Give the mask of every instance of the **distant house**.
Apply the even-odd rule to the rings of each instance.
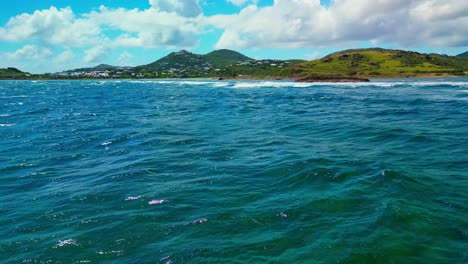
[[[109,78],[110,77],[109,73],[105,72],[104,73],[100,73],[96,76],[98,77],[103,78]]]

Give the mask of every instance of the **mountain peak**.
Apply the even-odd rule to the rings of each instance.
[[[238,52],[226,49],[219,49],[221,50],[216,50],[204,55],[195,54],[190,52],[186,50],[182,50],[175,52],[173,52],[157,61],[150,64],[146,65],[146,67],[153,68],[177,68],[190,67],[196,65],[200,67],[209,67],[222,68],[235,63],[247,61],[252,59]]]
[[[226,52],[233,53],[237,53],[239,52],[228,49],[217,49],[219,50],[215,50],[209,53],[213,53]]]
[[[192,53],[184,49],[182,50],[181,50],[177,52],[173,52],[174,55],[183,55],[190,54]]]
[[[96,66],[93,68],[100,69],[102,69],[112,68],[116,67],[111,65],[105,64],[100,64]]]
[[[232,50],[224,49],[219,49],[221,50],[216,50],[209,53],[203,56],[211,63],[219,67],[224,67],[231,64],[248,61],[252,59],[238,52]]]

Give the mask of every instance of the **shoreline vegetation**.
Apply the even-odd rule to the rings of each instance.
[[[367,82],[371,79],[402,78],[453,77],[461,77],[468,76],[468,57],[465,53],[458,56],[451,56],[435,54],[425,54],[416,52],[375,48],[346,50],[330,54],[320,59],[310,61],[298,60],[274,60],[268,59],[256,60],[231,50],[217,50],[204,55],[194,54],[184,50],[172,53],[150,64],[133,67],[121,67],[102,64],[95,67],[70,70],[55,73],[31,74],[12,67],[0,70],[0,79],[5,80],[69,80],[102,79],[193,79],[226,80],[287,80],[299,82]]]

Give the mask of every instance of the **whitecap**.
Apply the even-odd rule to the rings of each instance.
[[[131,80],[127,82],[132,83],[143,83],[141,84],[149,83],[153,83],[153,81],[145,80]]]
[[[102,145],[100,146],[107,146],[113,143],[114,142],[105,142],[100,144]]]
[[[233,87],[236,88],[240,89],[245,88],[264,88],[269,87],[273,88],[290,87],[296,83],[290,82],[281,82],[267,81],[263,81],[261,82],[241,82],[235,83]]]
[[[162,258],[161,257],[160,261],[164,261],[165,264],[171,264],[174,262],[169,258],[172,256],[166,256]]]
[[[140,199],[142,196],[130,196],[126,198],[125,201],[131,201]]]
[[[12,127],[16,125],[17,124],[0,124],[0,127]]]
[[[205,85],[210,84],[210,82],[202,81],[181,81],[180,80],[179,85]]]
[[[216,88],[228,87],[231,84],[227,82],[214,82],[213,81],[212,86]]]
[[[150,205],[156,205],[161,204],[167,202],[166,200],[152,200],[147,203]]]
[[[444,81],[422,81],[418,80],[414,81],[415,80],[401,81],[382,81],[378,81],[365,83],[357,83],[360,84],[364,84],[368,86],[383,87],[409,86],[414,87],[420,87],[441,86],[468,87],[468,82],[464,82]]]
[[[162,84],[173,84],[177,82],[174,81],[157,81],[153,83]]]
[[[287,218],[289,216],[283,212],[279,212],[281,213],[277,214],[277,216],[284,218]]]
[[[9,103],[5,105],[14,106],[23,106],[24,104],[24,102],[19,102],[15,103]]]
[[[416,86],[438,86],[442,85],[447,86],[459,86],[466,87],[468,86],[468,82],[449,82],[445,81],[447,82],[412,82],[411,85]]]
[[[23,95],[19,95],[17,96],[4,96],[0,97],[0,99],[4,99],[19,98],[27,98],[30,96]]]
[[[139,81],[141,83],[152,83],[159,84],[178,85],[191,85],[195,86],[206,85],[213,83],[214,82],[206,81],[201,81],[183,80],[163,80],[159,81]],[[133,81],[136,82],[138,82],[137,81]]]
[[[111,251],[101,251],[95,252],[99,255],[103,255],[114,254],[119,256],[123,254],[123,250],[113,250]]]
[[[302,82],[280,81],[254,81],[250,82],[242,81],[243,82],[238,82],[234,84],[233,88],[307,88],[317,86],[338,86],[336,85],[343,86],[356,86],[356,84],[364,84],[369,85],[369,83],[340,83],[318,82]]]
[[[192,224],[200,224],[208,222],[208,219],[206,218],[199,218],[201,219],[197,219],[193,221],[192,220]]]
[[[59,240],[59,241],[56,246],[57,247],[62,247],[68,245],[78,246],[79,245],[77,241],[73,239],[67,239],[65,240]]]

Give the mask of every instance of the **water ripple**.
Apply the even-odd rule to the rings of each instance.
[[[467,79],[386,80],[345,84],[256,81],[158,80],[0,82],[0,238],[0,262],[65,263],[137,262],[172,263],[258,263],[281,262],[306,263],[371,263],[378,262],[408,263],[466,263],[468,239],[467,218],[468,124]]]

